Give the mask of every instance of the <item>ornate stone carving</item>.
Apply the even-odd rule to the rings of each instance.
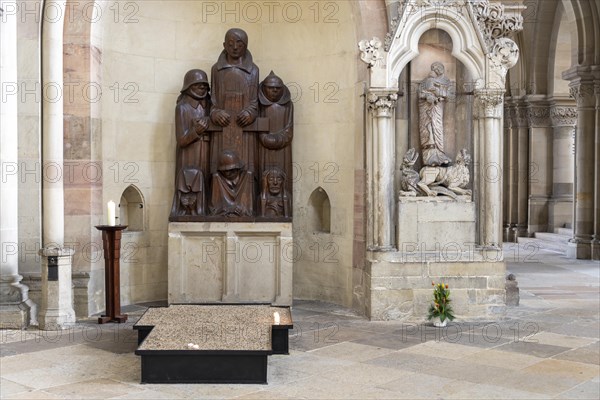
[[[550,117],[550,109],[548,105],[543,107],[532,107],[528,109],[528,120],[529,126],[536,127],[547,127],[552,125]]]
[[[578,114],[576,107],[569,107],[555,106],[550,109],[550,115],[552,122],[554,126],[575,126],[577,119]]]
[[[358,46],[361,53],[361,60],[369,65],[369,67],[377,66],[381,66],[383,63],[384,57],[381,53],[382,43],[377,37],[373,37],[373,39],[369,40],[363,40],[359,42]]]
[[[502,108],[498,106],[503,103],[504,96],[503,92],[497,91],[481,91],[476,94],[476,98],[482,112],[479,117],[496,118],[502,118]],[[519,108],[519,113],[521,110]]]
[[[577,101],[578,107],[595,107],[596,102],[594,96],[594,86],[593,82],[579,82],[574,84],[570,85],[570,97],[574,98]]]
[[[492,65],[498,70],[501,71],[501,76],[504,77],[510,68],[515,66],[519,57],[519,49],[516,43],[512,40],[508,38],[500,38],[495,40],[488,55]]]
[[[490,50],[493,46],[496,39],[507,37],[523,29],[523,17],[520,15],[509,15],[505,14],[505,8],[503,4],[497,3],[491,3],[486,0],[473,3],[473,11],[485,40]]]
[[[369,109],[376,113],[377,116],[384,117],[391,117],[391,111],[395,108],[398,97],[398,93],[393,93],[381,95],[372,92],[367,95],[367,100]]]

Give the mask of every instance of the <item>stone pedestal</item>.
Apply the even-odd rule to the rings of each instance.
[[[168,299],[169,303],[240,302],[267,302],[278,305],[291,305],[294,249],[291,223],[223,223],[219,222],[191,223],[169,223]]]
[[[72,304],[72,280],[71,275],[73,250],[65,248],[46,248],[39,251],[41,257],[42,285],[42,298],[41,307],[39,315],[39,325],[40,329],[47,330],[64,329],[75,323],[76,319]]]

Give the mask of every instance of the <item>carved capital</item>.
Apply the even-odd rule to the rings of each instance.
[[[522,105],[517,107],[515,110],[514,119],[516,122],[518,127],[527,127],[529,123],[529,114],[528,109],[524,106]]]
[[[384,60],[383,52],[382,48],[383,44],[377,37],[374,37],[370,40],[363,40],[359,42],[358,46],[361,53],[360,57],[362,61],[369,65],[369,67],[377,66],[381,66],[383,64]]]
[[[377,117],[392,117],[392,112],[395,108],[398,97],[397,93],[379,94],[372,92],[367,95],[367,100],[369,108]]]
[[[591,107],[595,107],[596,100],[595,99],[595,86],[593,82],[586,82],[579,81],[571,84],[570,87],[570,97],[574,98],[577,102],[578,108]]]
[[[554,126],[575,126],[577,119],[577,110],[575,107],[571,107],[555,106],[550,109],[550,115]]]
[[[534,127],[547,127],[552,126],[550,115],[550,111],[549,106],[543,106],[541,107],[532,107],[528,109],[527,117],[529,126]]]
[[[503,103],[504,97],[504,93],[501,91],[486,91],[481,91],[476,94],[476,100],[480,109],[479,118],[502,118],[502,114],[503,108],[501,107]]]

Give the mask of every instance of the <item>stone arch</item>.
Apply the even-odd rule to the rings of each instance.
[[[331,204],[329,196],[325,190],[321,187],[317,187],[311,194],[308,201],[308,209],[309,231],[316,233],[331,233]]]
[[[470,20],[464,15],[451,8],[445,9],[442,14],[436,7],[429,7],[420,12],[410,13],[402,22],[388,52],[387,75],[387,88],[398,87],[397,79],[408,63],[419,54],[418,47],[421,36],[430,29],[440,29],[449,34],[452,39],[453,45],[452,55],[462,62],[469,71],[474,79],[483,79],[485,75],[485,59],[478,33]]]

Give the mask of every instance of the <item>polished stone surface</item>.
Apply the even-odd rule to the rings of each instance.
[[[178,385],[140,384],[140,361],[133,353],[137,345],[133,322],[147,310],[143,305],[126,307],[132,322],[99,326],[90,319],[62,332],[18,331],[0,330],[2,356],[0,360],[0,397],[8,399],[111,398],[126,399],[221,398],[258,399],[302,398],[319,399],[416,399],[446,398],[467,399],[596,399],[600,396],[599,309],[599,267],[595,262],[570,260],[554,253],[520,248],[512,246],[506,247],[508,271],[516,275],[521,289],[521,306],[507,309],[506,315],[497,321],[455,321],[442,330],[417,322],[370,322],[348,310],[330,304],[296,300],[292,313],[295,329],[290,332],[290,356],[275,355],[269,358],[268,385]]]

